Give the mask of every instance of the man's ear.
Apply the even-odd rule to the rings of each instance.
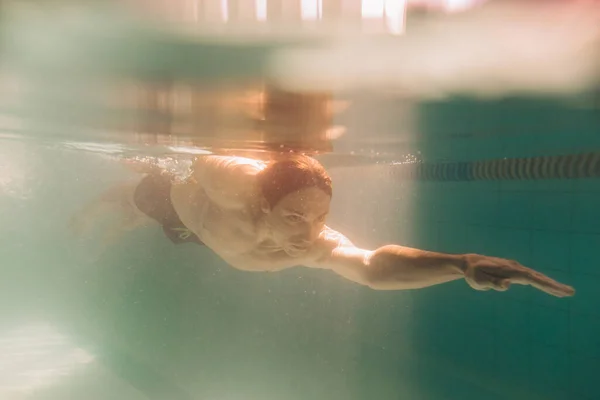
[[[260,203],[260,207],[262,212],[266,214],[268,214],[271,210],[271,208],[267,200],[263,197],[262,196]]]

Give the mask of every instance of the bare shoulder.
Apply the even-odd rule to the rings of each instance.
[[[212,155],[199,157],[194,164],[191,178],[197,185],[203,189],[210,199],[221,207],[228,208],[236,208],[245,207],[248,201],[256,195],[256,177],[258,173],[264,169],[264,162],[241,157],[223,156],[216,156]]]
[[[211,155],[207,156],[203,156],[199,157],[195,160],[193,168],[195,173],[201,173],[208,170],[216,170],[227,171],[240,170],[249,173],[256,173],[265,168],[266,163],[260,160],[243,157],[216,155]]]
[[[333,229],[328,226],[325,226],[320,235],[318,240],[321,244],[332,248],[343,247],[350,247],[354,246],[352,242],[343,234]]]
[[[333,253],[342,249],[355,247],[353,243],[343,234],[327,226],[325,226],[314,245],[313,249],[310,254],[310,264],[314,264],[316,262],[320,262],[330,257]]]

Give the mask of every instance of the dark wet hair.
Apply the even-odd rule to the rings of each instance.
[[[282,198],[291,193],[305,188],[316,187],[322,190],[331,197],[332,193],[332,183],[331,179],[322,165],[316,160],[310,157],[302,155],[293,155],[281,159],[277,159],[273,161],[262,171],[257,176],[259,185],[263,195],[271,207],[274,207]]]

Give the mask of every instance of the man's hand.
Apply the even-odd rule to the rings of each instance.
[[[540,273],[526,267],[515,261],[500,258],[484,256],[475,254],[469,254],[465,256],[465,267],[464,272],[465,278],[469,285],[477,290],[486,290],[493,289],[499,291],[505,291],[513,284],[530,285],[549,294],[558,297],[574,296],[575,290],[570,286],[562,284]]]

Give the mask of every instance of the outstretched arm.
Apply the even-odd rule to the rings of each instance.
[[[473,254],[454,255],[427,251],[395,245],[383,246],[373,251],[357,248],[339,233],[327,228],[321,236],[319,244],[321,255],[308,266],[330,269],[342,276],[355,282],[380,290],[418,289],[463,278],[476,290],[487,290],[492,289],[500,291],[507,290],[511,284],[531,285],[545,292],[558,297],[570,296],[574,294],[573,288],[559,283],[544,275],[531,269],[527,268],[515,261]]]

